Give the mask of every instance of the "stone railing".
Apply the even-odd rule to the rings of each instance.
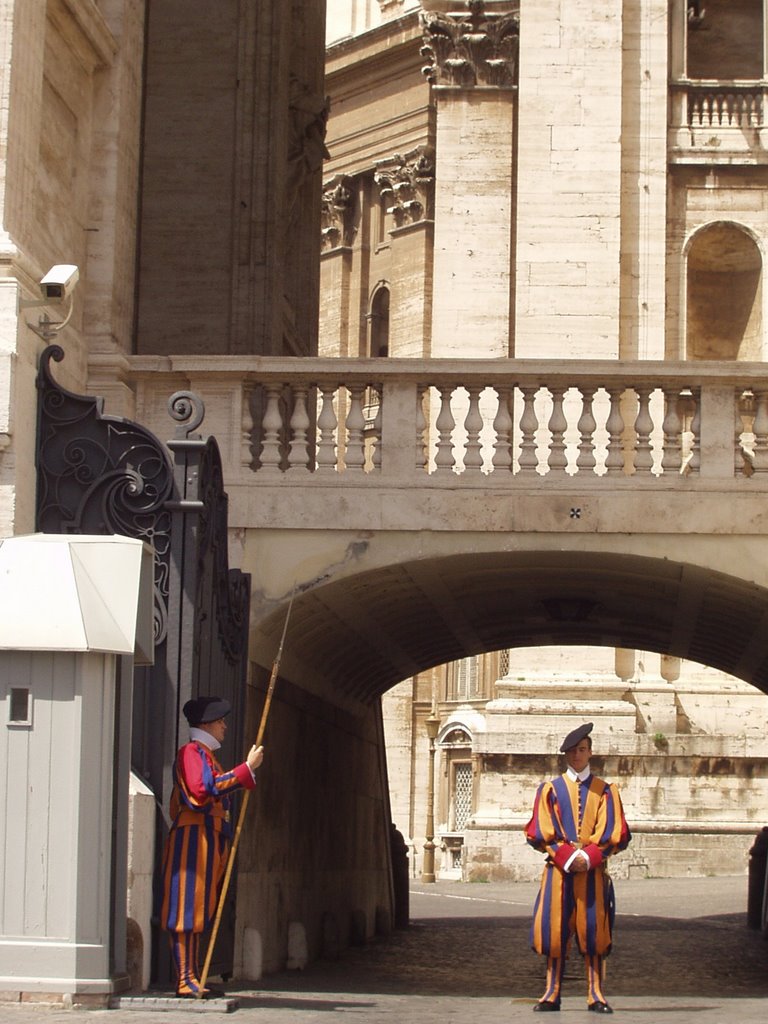
[[[751,154],[755,161],[762,162],[761,134],[765,126],[766,95],[768,88],[765,82],[705,81],[675,81],[671,84],[670,123],[670,144],[673,155],[684,156],[686,152],[701,150],[714,154],[722,150],[724,160],[727,154],[735,151]]]
[[[341,481],[352,487],[374,482],[419,486],[546,486],[557,480],[604,487],[687,487],[699,480],[768,482],[768,368],[763,364],[594,361],[461,360],[369,360],[185,357],[133,357],[131,375],[138,419],[164,437],[168,426],[158,418],[171,391],[195,389],[206,401],[205,431],[218,437],[228,478],[242,485],[250,480],[291,480],[309,485]]]

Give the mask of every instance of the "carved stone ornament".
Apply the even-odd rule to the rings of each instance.
[[[325,138],[330,108],[330,99],[313,93],[309,87],[292,74],[289,81],[289,121],[286,190],[288,206],[292,207],[303,184],[321,168],[324,160],[331,157],[325,145]]]
[[[339,174],[324,183],[321,205],[321,242],[324,252],[338,247],[351,245],[354,237],[354,189],[352,179],[348,176]]]
[[[484,0],[467,0],[465,12],[459,9],[448,12],[422,10],[420,16],[424,41],[420,54],[428,60],[422,72],[432,84],[460,88],[480,86],[510,87],[516,84],[519,43],[519,4],[514,5],[517,9],[504,14],[488,13]]]
[[[381,200],[386,206],[387,213],[393,216],[396,226],[400,227],[433,217],[435,169],[433,149],[426,146],[419,146],[404,155],[395,154],[387,160],[377,161],[374,179],[380,190]]]

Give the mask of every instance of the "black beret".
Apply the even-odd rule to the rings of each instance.
[[[231,712],[231,706],[228,701],[217,696],[201,696],[194,699],[188,700],[183,707],[183,712],[190,726],[194,726],[212,722],[225,717]]]
[[[590,734],[593,728],[593,723],[589,722],[582,725],[571,731],[564,739],[560,747],[560,752],[565,752],[575,746]]]

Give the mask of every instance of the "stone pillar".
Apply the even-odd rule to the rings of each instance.
[[[355,317],[351,304],[352,247],[355,235],[353,220],[356,193],[361,184],[346,175],[340,174],[324,183],[321,205],[321,283],[320,296],[322,315],[320,319],[319,356],[337,355],[343,357],[359,355],[359,315]]]
[[[669,76],[668,0],[642,0],[638,5],[626,5],[622,32],[624,61],[621,76],[622,101],[621,164],[621,253],[619,356],[624,359],[665,359],[667,168],[667,129]],[[685,40],[685,20],[675,28],[682,31]],[[678,15],[673,4],[672,15]]]
[[[424,33],[427,76],[433,84],[436,109],[436,178],[434,254],[434,290],[432,314],[432,356],[499,357],[510,354],[510,327],[512,319],[512,285],[514,101],[518,43],[518,3],[468,3],[423,3],[422,22]]]
[[[622,15],[626,6],[609,0],[542,0],[523,6],[520,24],[518,139],[517,238],[515,355],[519,357],[616,358],[619,354],[619,274],[621,238],[622,130]]]
[[[402,155],[396,154],[385,160],[377,161],[374,178],[387,214],[394,224],[389,233],[392,241],[390,355],[397,357],[422,358],[429,355],[428,342],[432,311],[433,247],[435,188],[435,155],[432,147],[422,145]]]

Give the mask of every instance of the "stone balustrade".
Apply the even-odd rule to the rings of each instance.
[[[231,357],[224,363],[214,357],[134,357],[130,363],[138,418],[162,436],[168,436],[163,399],[179,388],[196,390],[206,403],[205,431],[218,437],[228,479],[239,484],[287,478],[311,486],[343,479],[345,486],[365,486],[369,483],[422,486],[536,488],[557,481],[599,488],[697,487],[697,481],[745,481],[751,488],[768,479],[768,373],[764,364],[708,362],[482,360],[369,360],[252,358]]]
[[[688,124],[694,127],[716,128],[725,127],[733,127],[743,129],[760,128],[764,127],[763,112],[763,89],[759,85],[720,82],[698,85],[691,85],[686,88]]]
[[[733,152],[749,154],[749,162],[764,162],[760,135],[765,128],[766,84],[759,81],[694,81],[682,80],[670,84],[670,116],[669,135],[670,157],[673,163],[683,160],[701,150],[713,155],[721,151],[721,159],[727,162]]]

